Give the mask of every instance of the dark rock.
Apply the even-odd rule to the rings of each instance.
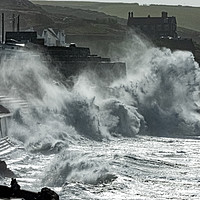
[[[0,177],[4,178],[7,177],[12,178],[17,176],[7,167],[7,165],[5,161],[1,161],[0,159]]]
[[[0,198],[9,198],[7,199],[14,198],[18,198],[26,200],[59,200],[59,197],[57,193],[52,190],[48,188],[42,188],[41,192],[34,192],[25,190],[21,190],[20,187],[20,186],[17,182],[17,180],[12,178],[11,185],[11,187],[0,185]]]

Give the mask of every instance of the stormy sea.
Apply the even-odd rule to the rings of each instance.
[[[127,68],[127,76],[108,85],[97,79],[89,71],[84,72],[74,79],[74,86],[69,86],[59,80],[60,75],[48,67],[41,57],[34,52],[18,53],[6,59],[1,60],[0,69],[0,96],[1,104],[8,108],[13,114],[12,119],[9,124],[8,138],[0,140],[0,159],[6,162],[9,169],[13,171],[22,189],[34,191],[40,191],[42,187],[48,187],[57,192],[62,200],[87,200],[91,199],[100,200],[121,200],[125,199],[134,200],[139,199],[143,200],[154,199],[200,199],[200,141],[200,100],[199,96],[200,86],[200,66],[195,62],[193,54],[185,51],[172,51],[166,48],[158,48],[134,35],[131,42],[125,42],[119,47],[123,49],[123,54],[112,56],[126,62]],[[10,178],[0,178],[0,185],[10,185]]]

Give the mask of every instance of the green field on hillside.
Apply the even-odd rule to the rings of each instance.
[[[149,14],[152,16],[160,16],[162,11],[167,11],[170,17],[171,16],[176,16],[178,25],[179,27],[183,27],[189,29],[200,31],[200,22],[199,18],[200,14],[200,7],[177,6],[172,6],[154,5],[146,6],[148,5],[139,6],[139,5],[135,3],[130,4],[126,3],[111,3],[89,2],[80,2],[60,1],[32,1],[40,5],[52,5],[57,6],[70,7],[79,9],[92,10],[96,11],[103,12],[109,15],[121,17],[126,19],[129,11],[133,11],[135,16],[146,16]]]

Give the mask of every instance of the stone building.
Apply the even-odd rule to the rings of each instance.
[[[177,24],[175,16],[169,17],[167,12],[162,12],[162,13],[161,17],[152,17],[149,15],[146,17],[134,17],[134,16],[133,12],[129,12],[128,17],[127,25],[130,27],[134,28],[136,31],[140,31],[150,38],[155,39],[163,37],[168,37],[177,38]]]
[[[44,29],[42,33],[42,37],[44,40],[44,45],[49,46],[66,46],[65,39],[66,35],[65,35],[64,31],[61,31],[50,28],[46,28],[48,29]]]

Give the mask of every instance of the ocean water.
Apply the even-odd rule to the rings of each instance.
[[[9,126],[9,140],[1,141],[0,159],[5,160],[9,168],[18,176],[17,180],[23,189],[38,191],[45,186],[49,187],[59,194],[61,200],[69,199],[80,200],[99,199],[103,200],[112,199],[146,199],[200,199],[200,170],[199,166],[200,160],[199,145],[200,127],[200,103],[199,99],[200,75],[199,65],[195,62],[192,53],[180,51],[171,52],[168,48],[159,49],[146,42],[138,37],[134,36],[131,42],[125,42],[119,47],[124,48],[123,54],[115,56],[127,62],[127,77],[106,86],[92,76],[88,71],[76,77],[73,89],[59,81],[59,75],[46,66],[41,57],[35,53],[23,52],[1,62],[0,84],[1,88],[1,100],[14,114]],[[0,179],[0,184],[10,185],[10,178]],[[8,97],[7,102],[4,97]]]

